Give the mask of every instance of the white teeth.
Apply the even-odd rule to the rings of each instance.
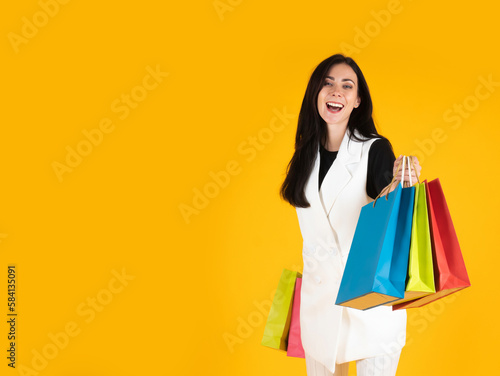
[[[343,108],[344,106],[342,104],[327,102],[329,103],[325,103],[330,107]]]

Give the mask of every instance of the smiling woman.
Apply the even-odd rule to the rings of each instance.
[[[382,306],[365,311],[334,305],[361,208],[373,200],[392,179],[394,167],[398,162],[387,139],[378,134],[372,116],[372,101],[366,81],[359,67],[351,58],[338,54],[330,57],[321,62],[311,75],[299,115],[295,144],[295,151],[288,166],[285,180],[281,188],[282,197],[296,208],[303,241],[303,272],[300,313],[301,338],[305,354],[308,376],[346,375],[349,361],[357,361],[357,371],[359,376],[373,375],[372,371],[377,367],[377,376],[394,376],[406,335],[406,312],[402,310],[393,312],[391,307]],[[408,173],[403,180],[410,180]]]

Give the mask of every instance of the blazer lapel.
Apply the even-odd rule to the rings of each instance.
[[[341,143],[337,157],[328,171],[322,183],[321,188],[318,194],[326,216],[328,216],[338,196],[350,180],[352,176],[348,168],[349,164],[355,163],[359,162],[361,158],[362,144],[354,140],[349,140],[349,131],[346,132]],[[316,189],[318,185],[319,165],[319,152],[318,150],[317,163],[318,165],[317,172],[314,168],[316,184]]]

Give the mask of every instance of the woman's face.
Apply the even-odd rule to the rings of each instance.
[[[342,63],[331,67],[328,73],[322,88],[318,94],[317,107],[319,114],[328,125],[338,125],[346,127],[351,113],[353,109],[358,107],[360,103],[360,99],[358,96],[358,83],[356,74],[349,65]]]

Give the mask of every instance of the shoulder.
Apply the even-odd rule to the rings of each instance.
[[[354,137],[350,137],[349,142],[352,146],[352,150],[357,150],[363,155],[367,155],[370,160],[386,160],[395,159],[393,149],[391,144],[389,140],[381,135],[377,135],[376,137],[370,138],[363,137],[359,133],[355,132]]]
[[[392,166],[396,158],[394,154],[392,146],[388,139],[381,137],[374,140],[371,144],[368,154],[368,161],[369,169],[376,171],[380,169],[387,169]]]
[[[393,149],[391,144],[387,138],[383,137],[378,137],[374,138],[367,139],[367,138],[360,140],[351,140],[356,143],[362,147],[363,153],[368,153],[370,158],[376,157],[393,156]]]
[[[355,132],[349,135],[350,142],[358,143],[363,145],[363,147],[372,148],[372,144],[374,149],[379,150],[386,150],[388,149],[392,151],[392,146],[389,140],[383,136],[380,135],[370,138],[365,137],[357,131],[353,131]]]
[[[383,137],[374,139],[370,146],[370,156],[383,156],[385,155],[392,156],[394,155],[392,146],[388,139],[387,139]]]

